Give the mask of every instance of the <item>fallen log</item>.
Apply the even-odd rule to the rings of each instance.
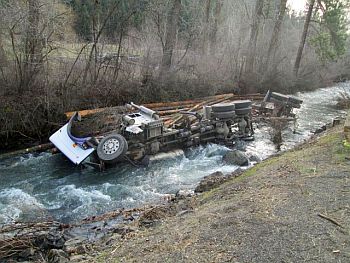
[[[192,104],[193,103],[189,104],[185,104],[177,106],[169,106],[165,107],[153,108],[151,109],[158,112],[170,110],[182,109],[183,108],[190,108],[196,105],[196,103]]]
[[[43,152],[51,149],[55,147],[54,146],[52,143],[45,143],[47,144],[43,144],[29,148],[18,150],[13,152],[5,153],[0,155],[0,160],[3,159],[5,159],[19,155],[28,154],[28,153]]]
[[[157,108],[172,106],[178,106],[192,104],[197,104],[203,101],[214,99],[220,99],[226,97],[230,95],[234,96],[233,92],[228,94],[224,94],[220,95],[210,96],[202,98],[197,98],[199,99],[181,101],[171,102],[154,103],[144,104],[143,106],[147,107],[152,109]]]
[[[172,110],[162,111],[158,111],[158,115],[162,116],[169,115],[176,113],[179,113],[181,111],[186,111],[190,109],[188,108],[182,108],[180,109]]]

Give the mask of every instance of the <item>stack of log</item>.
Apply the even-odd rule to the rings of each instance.
[[[219,103],[223,102],[227,102],[237,100],[244,100],[248,99],[254,101],[261,101],[264,96],[260,94],[236,95],[232,93],[228,93],[230,94],[217,95],[198,99],[182,101],[142,104],[144,106],[157,112],[159,116],[163,119],[165,125],[169,127],[179,123],[183,120],[183,114],[179,113],[182,111],[196,112],[200,112],[205,104],[209,106]],[[101,108],[90,110],[85,110],[79,111],[80,115],[84,117],[101,113],[113,112],[113,109],[118,107],[111,107],[109,108]],[[76,112],[67,112],[66,115],[68,119]]]

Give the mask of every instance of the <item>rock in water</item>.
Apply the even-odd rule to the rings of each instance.
[[[250,154],[252,155],[249,155],[249,159],[251,162],[255,162],[258,163],[262,162],[261,158],[258,156],[254,154]]]
[[[226,179],[223,173],[221,172],[216,172],[214,173],[209,175],[203,178],[203,179],[200,183],[196,188],[195,191],[196,193],[200,193],[204,192],[209,191],[220,185],[222,182],[226,180]]]
[[[179,199],[184,199],[190,197],[192,197],[194,194],[193,190],[180,190],[176,193],[175,197]]]
[[[223,161],[226,163],[231,165],[246,166],[249,164],[249,158],[242,152],[238,150],[235,150],[227,152],[223,158]]]

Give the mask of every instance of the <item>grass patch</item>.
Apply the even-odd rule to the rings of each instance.
[[[342,140],[340,138],[340,133],[338,132],[336,133],[329,134],[327,135],[322,137],[318,140],[317,144],[322,146],[323,145],[327,145],[335,143],[337,143]]]

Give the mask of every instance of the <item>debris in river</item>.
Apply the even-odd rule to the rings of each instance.
[[[49,222],[31,223],[15,223],[3,226],[0,229],[0,257],[1,259],[30,260],[40,259],[45,258],[48,252],[52,249],[62,249],[65,242],[65,239],[63,235],[64,230],[67,226],[58,222],[50,221]]]
[[[283,141],[282,133],[285,128],[287,127],[288,121],[284,119],[272,119],[268,122],[270,122],[272,129],[272,141],[276,146],[277,150],[280,152]]]

